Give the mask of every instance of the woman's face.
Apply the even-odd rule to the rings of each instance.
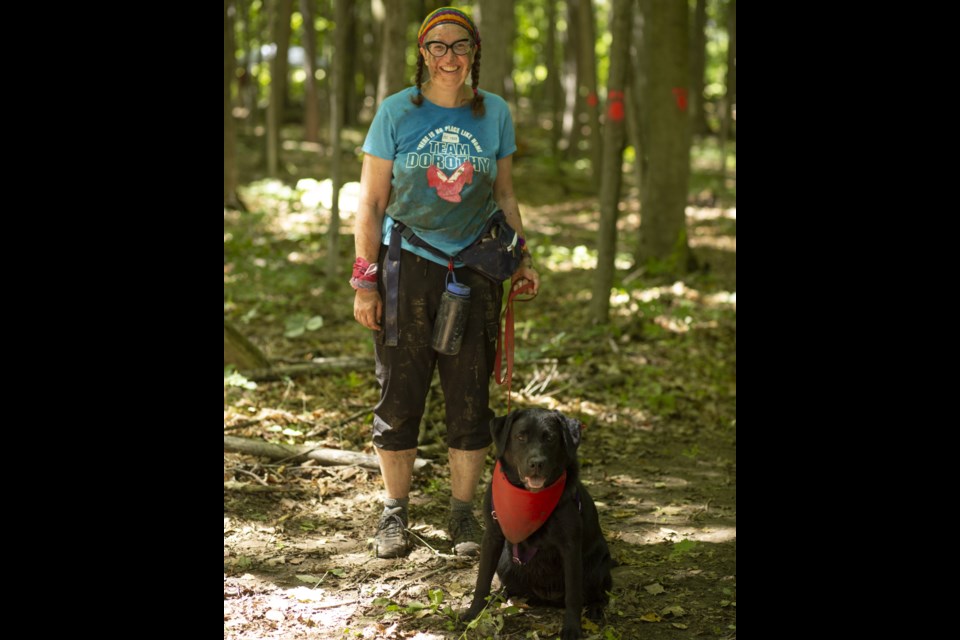
[[[450,89],[462,87],[471,73],[475,49],[472,38],[464,28],[453,24],[441,24],[427,32],[424,42],[424,46],[420,47],[420,53],[424,58],[432,83]],[[467,40],[471,47],[470,51],[464,55],[457,55],[450,46],[441,57],[436,57],[426,49],[430,42],[441,42],[447,45],[452,45],[461,40]]]

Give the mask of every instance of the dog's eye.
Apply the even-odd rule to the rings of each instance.
[[[526,434],[522,433],[516,433],[515,435],[515,439],[521,442],[525,442],[527,438],[526,439]]]

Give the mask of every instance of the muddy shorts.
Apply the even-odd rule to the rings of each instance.
[[[503,287],[464,267],[455,270],[457,281],[471,287],[470,308],[461,348],[457,355],[438,354],[431,346],[433,326],[445,286],[447,267],[402,250],[400,262],[398,321],[399,331],[397,346],[385,346],[384,331],[375,332],[376,375],[381,388],[381,398],[374,411],[373,442],[379,448],[395,451],[417,448],[419,429],[435,367],[439,367],[439,376],[445,401],[446,445],[463,451],[487,448],[492,441],[488,423],[495,415],[489,407],[489,381],[493,372]],[[383,274],[387,247],[383,245],[379,257],[379,273]],[[382,276],[378,284],[381,300],[387,300]]]

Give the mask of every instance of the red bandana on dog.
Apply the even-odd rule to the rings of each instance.
[[[521,542],[530,536],[545,522],[557,505],[565,487],[566,471],[551,485],[535,493],[511,484],[504,473],[498,460],[493,473],[492,492],[494,515],[508,541],[514,544]]]

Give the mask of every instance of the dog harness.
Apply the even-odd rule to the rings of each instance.
[[[559,479],[549,486],[535,492],[514,486],[507,478],[498,460],[493,473],[492,492],[493,517],[498,523],[507,540],[513,545],[513,558],[515,563],[524,564],[530,560],[536,552],[535,548],[524,561],[520,560],[518,549],[519,543],[525,540],[542,526],[555,509],[565,488],[567,473],[563,472]]]

